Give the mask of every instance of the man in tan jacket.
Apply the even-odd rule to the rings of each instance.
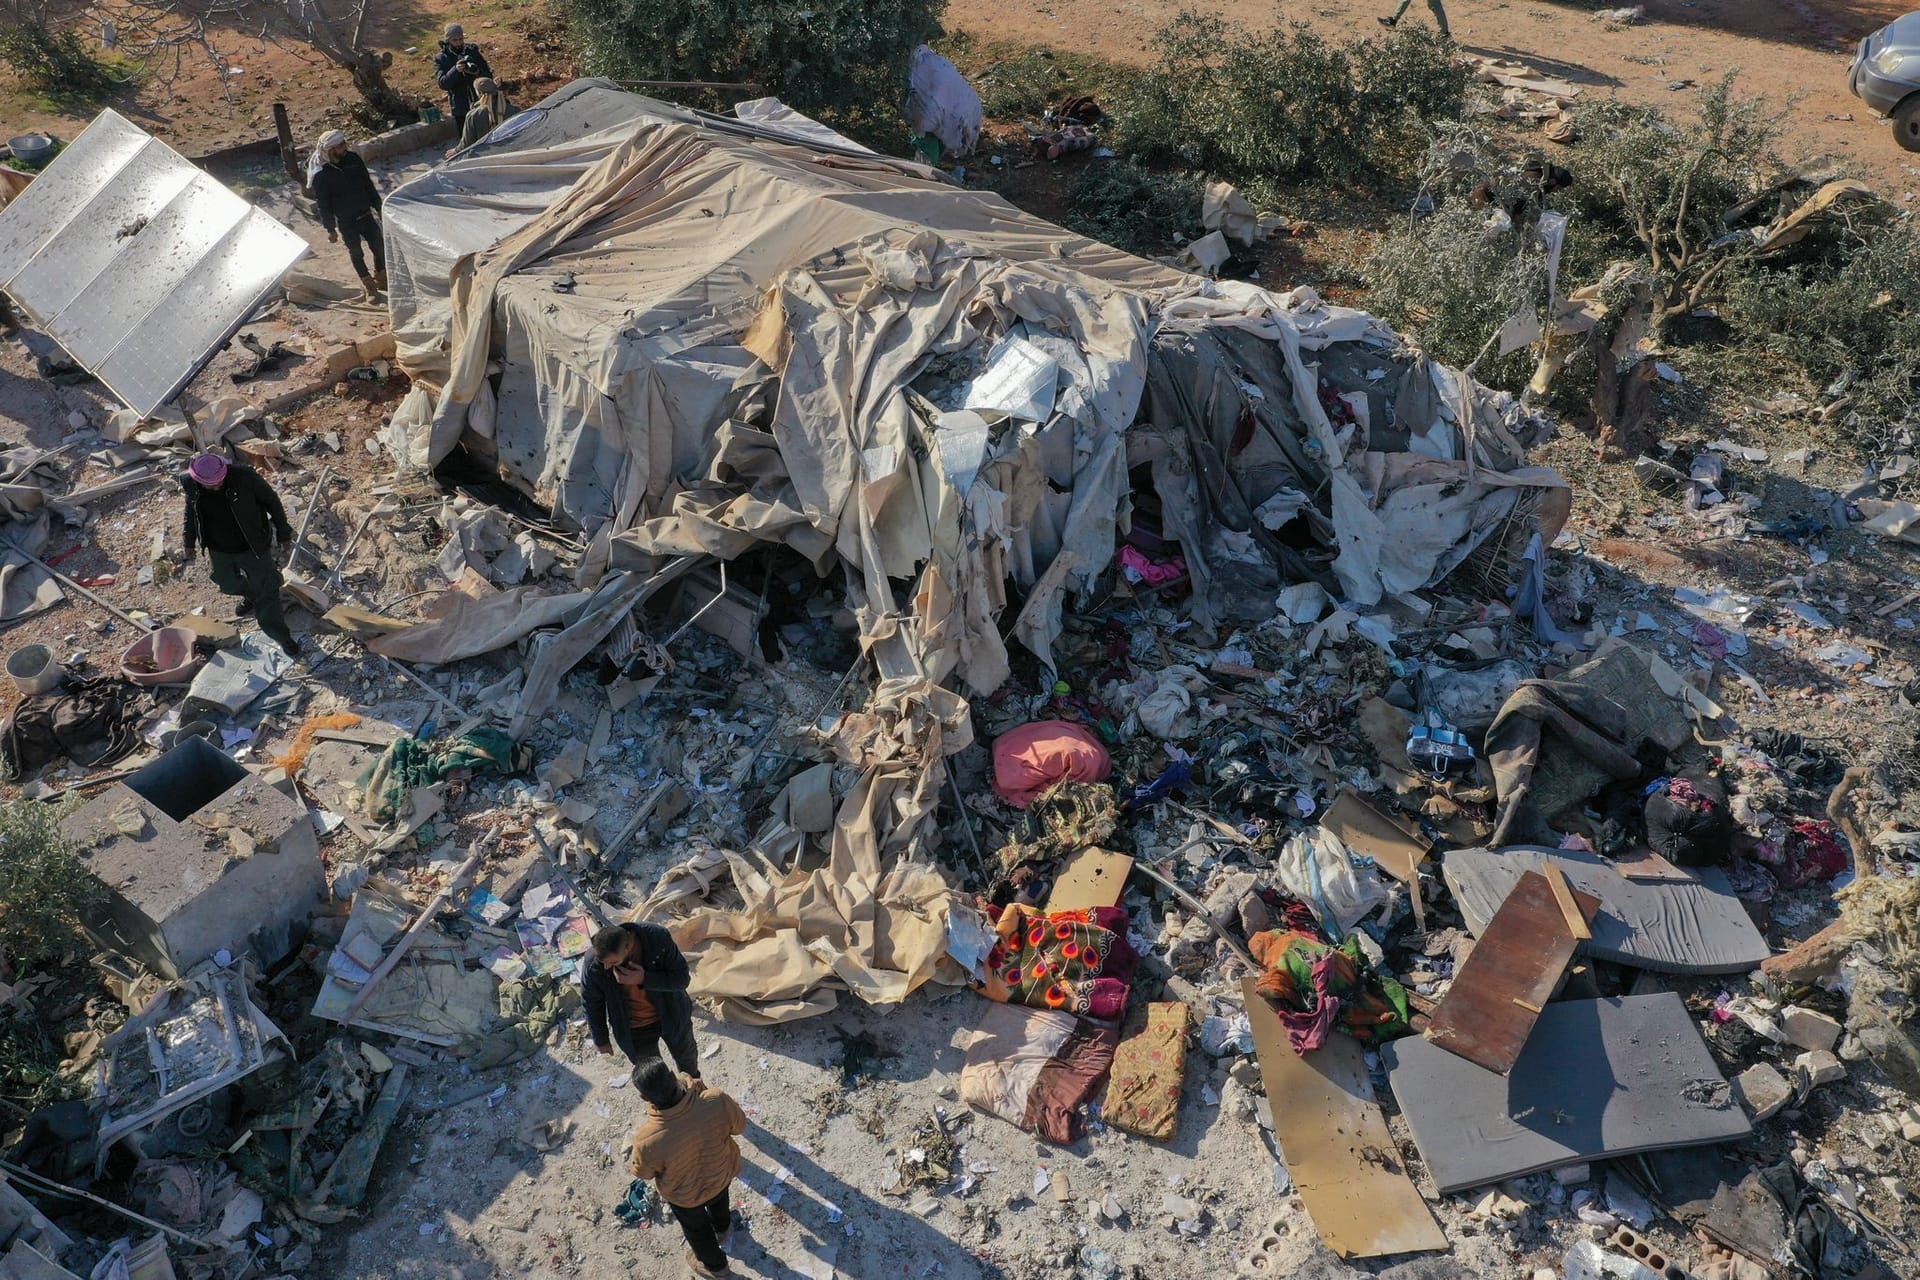
[[[631,1174],[651,1182],[661,1199],[671,1207],[688,1241],[686,1260],[696,1276],[704,1278],[728,1274],[728,1259],[724,1249],[731,1231],[730,1186],[742,1167],[742,1155],[735,1137],[745,1131],[746,1117],[737,1103],[727,1093],[674,1073],[660,1058],[652,1058],[635,1068],[633,1081],[649,1112],[632,1139]]]

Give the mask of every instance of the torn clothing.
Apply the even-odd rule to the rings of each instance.
[[[180,478],[185,497],[183,542],[186,555],[190,560],[202,544],[212,551],[270,556],[275,540],[290,545],[294,534],[278,494],[251,466],[232,462],[220,487],[209,489],[187,475]],[[238,531],[238,540],[232,540],[231,531]],[[224,546],[214,539],[226,540]]]
[[[702,1206],[724,1194],[742,1167],[742,1154],[735,1138],[746,1130],[746,1117],[736,1101],[726,1093],[683,1078],[681,1098],[666,1108],[648,1107],[648,1116],[636,1130],[632,1143],[631,1174],[650,1181],[667,1204],[682,1207]]]
[[[664,1039],[681,1071],[697,1078],[700,1072],[692,1026],[692,1001],[687,992],[691,974],[685,957],[666,928],[649,923],[627,922],[620,926],[637,944],[631,957],[646,971],[641,987],[657,1018],[651,1038],[640,1034],[626,988],[595,955],[586,957],[580,976],[591,1037],[597,1049],[607,1049],[616,1044],[635,1064],[656,1055],[659,1042]]]
[[[322,227],[331,234],[367,216],[377,216],[382,200],[364,161],[357,153],[347,150],[339,157],[322,166],[313,176],[310,186]]]

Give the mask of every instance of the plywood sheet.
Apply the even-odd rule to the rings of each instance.
[[[1118,906],[1134,862],[1131,856],[1094,848],[1082,850],[1067,861],[1057,879],[1045,908],[1048,912]]]
[[[1484,1068],[1506,1076],[1519,1058],[1537,1019],[1557,988],[1578,944],[1547,877],[1530,871],[1521,877],[1473,948],[1434,1015],[1427,1033],[1432,1042]],[[1575,891],[1574,903],[1589,922],[1600,905],[1596,897]]]
[[[1505,1078],[1421,1038],[1402,1038],[1381,1047],[1389,1080],[1438,1191],[1450,1194],[1567,1164],[1744,1138],[1753,1130],[1677,993],[1555,1003],[1545,1007],[1514,1069]]]
[[[1335,835],[1352,851],[1372,857],[1381,869],[1403,883],[1410,882],[1432,846],[1420,833],[1418,824],[1380,809],[1352,792],[1341,792],[1321,817],[1321,825]]]
[[[1374,1095],[1361,1046],[1345,1034],[1335,1033],[1324,1047],[1301,1058],[1292,1051],[1276,1012],[1255,990],[1255,979],[1243,979],[1243,993],[1276,1132],[1288,1168],[1322,1242],[1342,1258],[1446,1250],[1449,1242],[1405,1169]]]

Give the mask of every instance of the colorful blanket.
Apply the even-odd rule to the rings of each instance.
[[[1114,1056],[1111,1079],[1102,1110],[1103,1121],[1112,1128],[1150,1138],[1165,1140],[1174,1136],[1184,1080],[1188,1010],[1182,1002],[1153,1003],[1146,1007],[1145,1025],[1119,1044]]]
[[[1118,1031],[1058,1010],[1032,1010],[1017,1005],[986,1004],[967,1051],[959,1085],[961,1097],[967,1104],[1057,1144],[1075,1142],[1086,1130],[1082,1109],[1104,1087],[1114,1056]]]
[[[975,985],[988,999],[1115,1021],[1125,1014],[1130,979],[1139,959],[1126,938],[1127,915],[1119,908],[1094,908],[1048,913],[1017,903],[998,909],[993,919],[998,939],[986,959],[986,977]]]
[[[1256,984],[1259,994],[1275,1005],[1295,1053],[1303,1055],[1322,1046],[1336,1028],[1369,1046],[1410,1032],[1410,1012],[1405,992],[1398,982],[1373,970],[1352,933],[1337,946],[1297,928],[1261,932],[1249,939],[1249,949],[1264,969]]]

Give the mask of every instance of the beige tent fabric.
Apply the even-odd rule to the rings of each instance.
[[[432,412],[395,417],[410,461],[436,463],[463,437],[497,367],[500,388],[491,432],[478,443],[506,474],[586,530],[592,548],[581,580],[599,587],[557,638],[540,637],[515,731],[556,681],[628,614],[663,563],[739,556],[758,543],[781,542],[825,570],[838,560],[879,684],[861,712],[843,717],[830,746],[857,779],[840,798],[824,861],[798,832],[764,832],[754,852],[703,850],[668,874],[641,912],[670,920],[695,966],[694,992],[729,1017],[766,1021],[822,1012],[842,989],[878,1003],[900,999],[933,974],[944,944],[945,887],[925,858],[947,756],[971,740],[966,703],[954,688],[991,693],[1010,673],[1003,628],[1048,663],[1066,602],[1105,573],[1131,518],[1129,468],[1148,373],[1159,337],[1229,327],[1273,345],[1285,358],[1300,459],[1311,436],[1333,496],[1331,517],[1315,511],[1346,596],[1363,603],[1422,585],[1460,561],[1528,490],[1559,484],[1549,472],[1518,471],[1524,450],[1503,424],[1515,411],[1436,369],[1420,403],[1426,452],[1370,453],[1363,432],[1336,436],[1320,404],[1313,362],[1338,343],[1405,351],[1381,322],[1314,297],[1206,281],[1084,239],[911,163],[817,149],[799,138],[623,96],[618,126],[555,147],[551,163],[579,176],[536,213],[525,198],[548,154],[488,148],[390,199],[388,229],[400,262],[452,262],[447,292],[395,293],[400,365],[434,393]],[[1055,368],[1041,421],[971,399],[1004,350]],[[446,245],[472,242],[490,180],[515,211],[491,246],[457,257]],[[454,177],[467,185],[437,236],[433,201]],[[706,900],[724,879],[743,902],[733,910]],[[1029,594],[1021,616],[1005,619],[1010,583]]]

